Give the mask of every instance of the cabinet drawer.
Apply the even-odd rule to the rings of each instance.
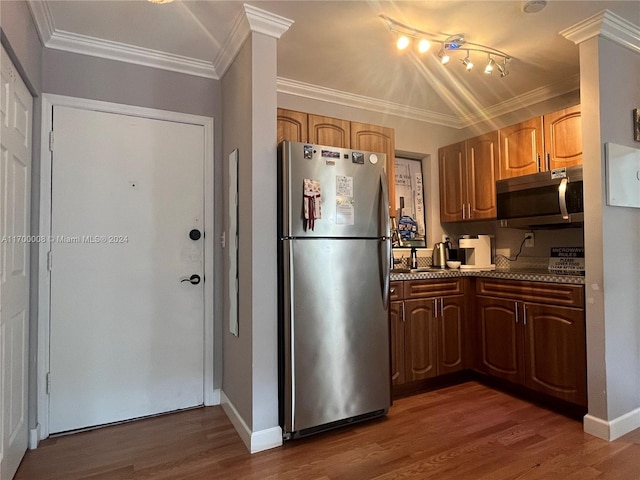
[[[389,295],[390,301],[402,300],[403,296],[403,282],[401,281],[391,281],[390,284],[390,297]]]
[[[431,297],[464,294],[463,278],[444,278],[440,279],[416,280],[404,281],[404,299]]]
[[[476,293],[479,295],[491,296],[535,303],[541,303],[580,308],[584,308],[584,287],[580,285],[576,285],[553,283],[547,283],[512,280],[502,280],[482,278],[478,278],[476,282]]]

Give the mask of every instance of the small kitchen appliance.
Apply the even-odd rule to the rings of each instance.
[[[480,271],[495,270],[495,264],[491,264],[491,239],[489,235],[478,235],[474,237],[466,236],[459,239],[459,245],[460,249],[464,250],[464,263],[460,267],[461,270],[476,270]]]
[[[583,225],[584,218],[583,197],[583,172],[582,165],[555,169],[550,171],[521,176],[496,181],[497,215],[498,223],[500,227],[533,229],[538,228],[578,227]]]
[[[448,242],[439,242],[434,245],[432,255],[432,266],[435,268],[446,268],[446,263],[449,258],[448,251]]]

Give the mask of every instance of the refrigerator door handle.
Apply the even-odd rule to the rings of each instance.
[[[389,302],[390,274],[391,266],[393,261],[392,256],[390,233],[390,223],[389,206],[388,193],[387,178],[384,171],[380,175],[381,200],[382,206],[381,210],[382,220],[381,225],[384,225],[384,232],[382,232],[381,239],[385,243],[385,248],[381,249],[383,257],[381,262],[382,272],[382,285],[383,304],[387,307]]]

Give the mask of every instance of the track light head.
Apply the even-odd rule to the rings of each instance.
[[[410,43],[410,39],[405,35],[400,35],[397,40],[396,44],[397,48],[401,51],[406,49],[409,45]]]
[[[463,59],[462,60],[463,65],[466,67],[467,71],[471,71],[473,69],[474,65],[471,61],[469,57],[469,53],[467,50],[467,56]]]
[[[489,55],[489,59],[484,71],[485,74],[490,74],[492,73],[494,69],[495,62]]]

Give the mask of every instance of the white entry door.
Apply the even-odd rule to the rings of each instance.
[[[32,98],[4,49],[2,47],[0,63],[0,238],[0,466],[0,479],[9,479],[13,477],[27,448],[28,435],[27,414],[28,382],[29,281],[31,143],[32,131]]]
[[[204,126],[58,106],[53,109],[53,146],[52,163],[50,359],[49,433],[55,433],[145,416],[203,404],[204,378],[204,283],[203,233],[204,183]]]

